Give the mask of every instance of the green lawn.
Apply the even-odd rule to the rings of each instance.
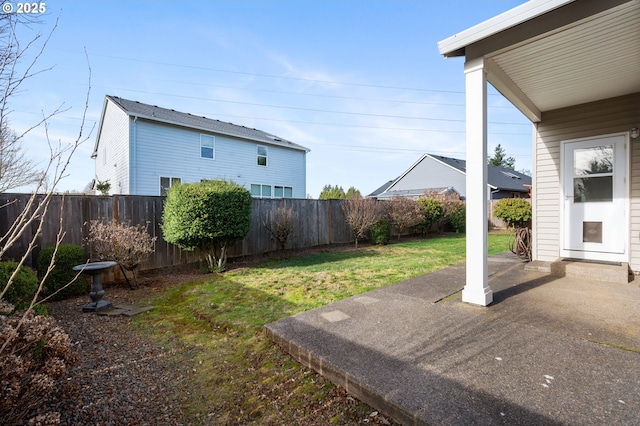
[[[299,366],[264,337],[262,330],[264,324],[341,299],[463,262],[465,254],[464,234],[389,245],[321,252],[279,260],[270,260],[256,266],[233,269],[223,275],[203,275],[201,280],[171,288],[163,294],[148,301],[157,308],[136,322],[143,332],[156,340],[185,349],[190,354],[177,362],[192,364],[195,372],[188,388],[189,398],[185,398],[184,409],[190,421],[207,418],[217,424],[234,424],[256,422],[260,424],[354,424],[371,412],[368,407],[350,398],[340,397],[340,390],[319,376]],[[508,234],[489,234],[489,254],[507,251]]]

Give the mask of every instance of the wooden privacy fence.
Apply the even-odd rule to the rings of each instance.
[[[61,223],[65,234],[63,242],[84,246],[88,231],[88,222],[95,219],[109,222],[114,220],[124,224],[146,226],[150,235],[156,236],[155,251],[140,265],[139,270],[148,270],[197,262],[199,254],[182,250],[164,241],[161,228],[164,197],[124,195],[102,196],[67,194],[52,197],[41,233],[37,237],[37,247],[28,257],[25,264],[35,268],[37,256],[40,250],[54,245]],[[287,244],[287,248],[303,248],[326,245],[348,243],[354,241],[346,224],[340,200],[285,199],[253,199],[251,229],[245,238],[229,249],[229,258],[257,254],[278,250],[277,242],[271,238],[263,224],[266,213],[279,206],[291,207],[297,214],[296,230]],[[15,219],[24,210],[31,194],[0,194],[0,235],[4,235]],[[17,260],[22,257],[37,230],[37,224],[33,224],[6,253],[2,260]],[[90,257],[89,250],[85,247],[86,255]]]

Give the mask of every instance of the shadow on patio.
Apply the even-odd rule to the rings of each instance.
[[[464,267],[460,265],[347,299],[267,325],[267,334],[302,363],[314,369],[382,412],[405,424],[633,424],[640,416],[640,301],[638,280],[625,285],[554,277],[539,272],[525,271],[524,264],[508,256],[499,255],[490,258],[489,264],[495,303],[485,308],[462,303],[458,294],[464,284]]]

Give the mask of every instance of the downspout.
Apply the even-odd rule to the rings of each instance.
[[[136,165],[137,137],[137,129],[136,124],[138,116],[134,116],[132,123],[132,132],[131,153],[130,151],[131,158],[128,166],[129,170],[130,179],[129,188],[129,195],[137,193],[137,177],[136,173],[137,167],[132,167],[132,165]]]

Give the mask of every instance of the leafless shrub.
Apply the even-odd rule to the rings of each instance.
[[[55,378],[62,376],[68,367],[75,362],[76,356],[72,351],[69,337],[53,318],[48,316],[34,316],[32,312],[9,314],[14,308],[7,303],[0,300],[0,344],[4,347],[0,361],[0,416],[3,420],[3,424],[60,424],[60,414],[55,412],[43,413],[38,409],[42,399],[54,391]]]
[[[56,250],[31,302],[25,311],[9,315],[13,307],[0,300],[0,418],[4,424],[32,424],[59,424],[59,413],[34,413],[38,408],[42,410],[41,401],[53,388],[54,378],[62,375],[72,358],[68,336],[50,317],[34,316],[33,309],[55,264]],[[0,238],[0,258],[29,231],[34,236],[26,242],[26,248],[12,276],[0,286],[0,299],[4,296],[11,287],[16,274],[33,251],[43,227],[51,198],[59,183],[67,173],[71,158],[80,145],[91,136],[85,133],[85,122],[90,89],[87,94],[77,137],[70,143],[52,143],[49,137],[48,125],[49,119],[66,110],[60,106],[47,113],[20,134],[7,133],[11,141],[18,143],[31,131],[42,126],[47,140],[50,157],[41,167],[37,180],[33,182],[33,192],[16,219],[7,226],[7,230]],[[35,68],[42,55],[55,26],[43,41],[40,33],[27,43],[21,43],[16,34],[16,25],[25,23],[18,14],[1,14],[0,19],[0,129],[5,132],[9,128],[10,100],[20,93],[20,88],[25,81],[47,70]],[[60,245],[64,237],[61,218],[59,231],[56,237],[56,248]],[[89,82],[91,73],[89,66]]]
[[[296,233],[296,222],[299,215],[290,207],[279,206],[266,213],[263,221],[263,225],[269,234],[275,239],[283,251],[290,237]]]
[[[424,210],[419,202],[407,197],[395,196],[386,202],[385,208],[387,212],[387,216],[398,234],[398,240],[400,237],[405,230],[424,221]]]
[[[345,215],[345,220],[351,229],[355,242],[355,247],[357,248],[359,240],[366,236],[369,228],[381,219],[384,215],[384,209],[383,204],[374,199],[366,198],[352,198],[342,202],[342,208]]]
[[[147,231],[147,228],[141,225],[132,226],[115,222],[103,223],[98,220],[94,220],[89,223],[89,232],[86,241],[90,248],[91,253],[96,257],[96,260],[105,260],[114,261],[118,263],[120,267],[132,272],[135,284],[137,287],[137,280],[135,274],[135,270],[147,255],[154,252],[154,245],[157,237],[151,237]],[[123,272],[128,283],[131,284],[126,276]]]
[[[36,183],[42,178],[42,173],[38,168],[35,162],[27,157],[22,143],[14,131],[10,129],[8,120],[4,120],[0,128],[0,194],[9,190]]]

